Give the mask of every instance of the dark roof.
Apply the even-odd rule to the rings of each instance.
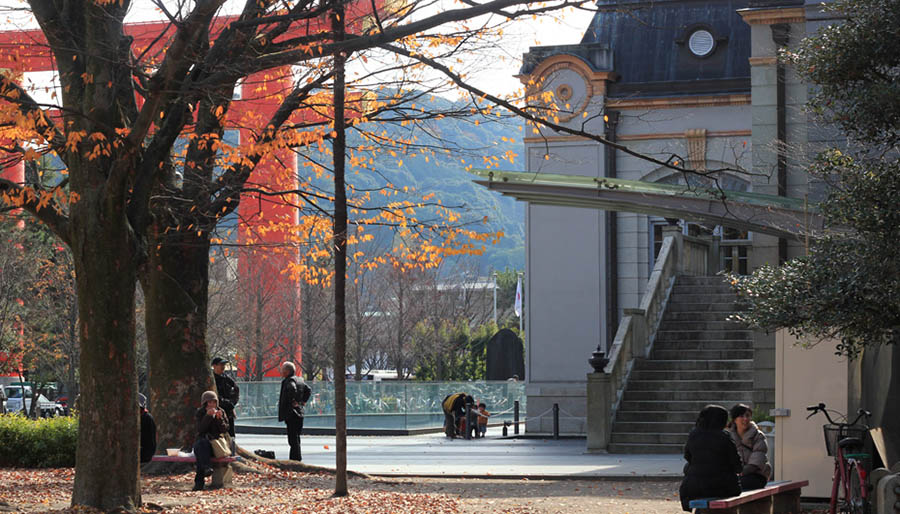
[[[528,52],[523,55],[523,64],[519,73],[524,75],[529,74],[543,61],[550,56],[564,54],[572,55],[584,61],[592,71],[611,71],[613,67],[613,56],[608,45],[601,43],[584,43],[580,44],[547,46],[530,47]]]
[[[748,0],[597,0],[598,11],[582,39],[582,45],[608,48],[619,79],[609,87],[610,97],[750,92],[750,28],[736,11],[748,7]],[[710,31],[716,39],[716,47],[712,54],[704,58],[695,57],[687,47],[687,38],[692,31],[701,27]],[[526,57],[537,53],[535,48]],[[549,56],[548,51],[543,51],[543,57]]]

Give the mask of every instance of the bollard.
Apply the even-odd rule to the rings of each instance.
[[[557,403],[553,403],[553,438],[558,441],[559,438],[559,407]]]
[[[503,437],[507,437],[508,435],[508,427],[510,423],[508,421],[504,421],[502,429],[502,435]]]
[[[517,400],[515,401],[514,402],[514,434],[517,435],[519,434],[519,401]]]

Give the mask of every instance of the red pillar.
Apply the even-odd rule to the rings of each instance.
[[[238,242],[247,246],[240,249],[238,269],[239,280],[244,301],[248,333],[243,334],[244,354],[238,356],[239,375],[247,378],[259,373],[267,377],[280,377],[280,364],[288,359],[300,367],[301,361],[299,312],[301,307],[299,285],[284,272],[299,260],[299,250],[291,241],[293,229],[299,222],[296,194],[265,194],[257,192],[244,194],[238,210],[240,219]],[[257,120],[256,127],[262,127],[268,121],[292,86],[293,82],[289,67],[277,71],[249,77],[244,83],[239,109],[235,114],[246,120]],[[288,149],[275,149],[263,158],[250,177],[247,186],[271,193],[298,190],[296,155]],[[254,135],[247,130],[241,130],[241,144],[249,142]]]

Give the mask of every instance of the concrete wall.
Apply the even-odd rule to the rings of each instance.
[[[552,418],[546,411],[558,402],[563,412],[560,428],[563,433],[584,433],[586,410],[586,373],[590,368],[586,361],[599,344],[605,347],[606,305],[605,273],[606,267],[605,211],[528,204],[526,211],[526,335],[527,418],[526,432],[548,432],[552,430]],[[603,176],[602,148],[595,144],[561,142],[527,148],[529,170],[597,177]]]
[[[753,153],[753,191],[765,194],[778,194],[777,158],[777,73],[775,61],[778,52],[770,24],[753,24],[751,28],[751,61]],[[788,66],[785,71],[785,97],[787,172],[786,192],[789,197],[804,198],[810,190],[809,177],[805,171],[809,163],[808,118],[805,108],[809,93],[808,87]],[[754,334],[754,403],[758,408],[767,409],[773,406],[775,398],[775,335],[758,332]],[[775,266],[779,264],[778,238],[755,233],[749,265],[751,270],[767,264]],[[788,48],[794,46],[806,35],[806,22],[790,23]],[[805,241],[788,240],[787,259],[801,256],[805,251]]]
[[[845,413],[848,409],[848,368],[846,360],[834,355],[835,341],[824,341],[810,347],[802,347],[785,329],[776,333],[777,356],[776,407],[780,409],[790,409],[790,415],[776,417],[774,480],[809,480],[810,486],[803,489],[803,496],[826,498],[830,497],[832,484],[833,458],[827,456],[822,426],[828,422],[821,413],[807,420],[806,406],[823,402],[830,408]]]

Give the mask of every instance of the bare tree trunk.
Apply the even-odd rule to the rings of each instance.
[[[87,505],[105,510],[122,509],[133,512],[141,502],[139,482],[139,411],[137,405],[137,384],[134,305],[136,286],[134,245],[126,216],[120,211],[125,205],[103,197],[104,187],[80,188],[82,198],[72,206],[72,247],[76,271],[81,338],[80,411],[75,477],[72,505]]]
[[[141,275],[146,307],[145,317],[150,371],[150,400],[153,414],[158,426],[158,449],[191,447],[195,436],[194,416],[202,391],[214,389],[206,340],[208,302],[209,240],[205,233],[198,237],[196,231],[169,230],[165,233],[158,227],[152,227],[158,239],[150,244],[151,251],[146,271]]]
[[[345,161],[346,139],[344,108],[345,90],[345,67],[346,55],[339,53],[334,56],[335,75],[334,84],[334,126],[335,136],[333,145],[335,209],[333,222],[335,278],[334,282],[335,316],[334,367],[336,454],[335,496],[344,496],[348,494],[347,482],[346,399],[346,305],[345,301],[347,250],[347,206],[345,176]],[[331,24],[337,40],[342,40],[344,33],[344,11],[342,0],[335,0],[335,6],[331,14]]]

